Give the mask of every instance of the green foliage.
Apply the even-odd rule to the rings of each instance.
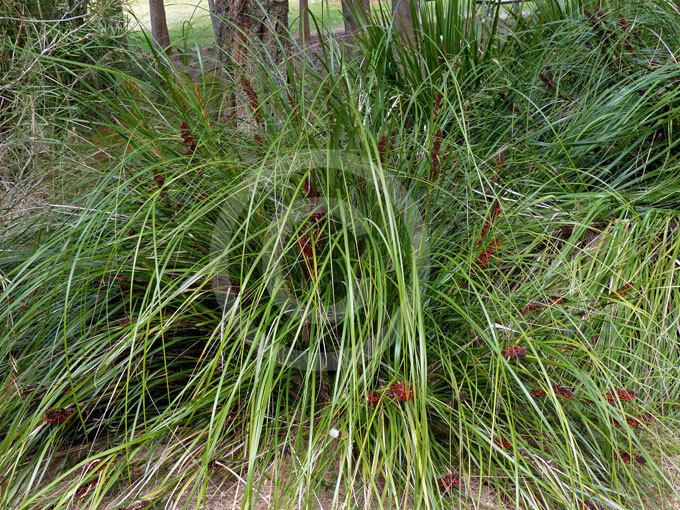
[[[672,491],[658,458],[660,448],[677,430],[680,355],[677,342],[678,278],[680,73],[672,53],[680,25],[661,2],[632,13],[627,6],[586,14],[581,10],[546,22],[540,9],[511,23],[498,13],[483,27],[473,4],[437,1],[422,8],[411,46],[399,46],[379,19],[365,30],[356,51],[330,40],[311,63],[292,47],[285,66],[272,65],[264,51],[253,51],[261,60],[233,84],[206,70],[193,77],[151,48],[152,60],[126,55],[127,68],[109,68],[45,54],[37,63],[105,75],[107,90],[87,83],[70,96],[105,136],[89,136],[105,156],[98,161],[99,179],[79,199],[51,211],[50,220],[11,230],[0,252],[0,368],[6,391],[0,395],[0,505],[15,508],[128,508],[137,502],[199,509],[219,481],[239,479],[243,508],[251,508],[270,482],[274,508],[317,507],[317,496],[330,500],[333,508],[446,508],[470,505],[483,493],[497,507],[530,509],[659,508],[649,495]],[[223,97],[235,94],[252,109],[248,129],[225,127]]]
[[[90,11],[81,12],[83,4],[76,2],[18,2],[3,0],[0,10],[0,108],[0,132],[6,139],[0,150],[1,177],[10,180],[24,176],[33,168],[52,165],[54,153],[64,153],[65,145],[75,144],[78,137],[72,136],[72,130],[81,125],[88,111],[98,106],[86,101],[80,101],[75,97],[92,88],[105,91],[109,80],[106,68],[116,66],[121,55],[119,44],[124,43],[124,25],[119,3],[112,0],[90,1]],[[38,168],[39,175],[45,174],[44,168]]]

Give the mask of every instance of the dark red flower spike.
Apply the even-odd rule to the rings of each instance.
[[[370,391],[367,395],[367,400],[369,405],[373,407],[375,407],[379,404],[382,397],[383,396],[379,393],[375,391]]]
[[[70,409],[54,408],[56,409],[51,409],[46,412],[43,417],[44,422],[49,425],[57,425],[61,424],[65,422],[72,417],[75,413],[75,409]]]
[[[570,401],[574,399],[574,395],[572,389],[559,384],[553,384],[552,386],[553,390],[558,397]],[[547,392],[541,389],[533,389],[529,392],[534,396],[539,397],[545,397],[548,395]]]
[[[313,247],[310,239],[307,235],[303,234],[298,237],[298,244],[301,254],[306,258],[313,258]]]
[[[617,453],[618,458],[622,463],[630,465],[634,463],[640,465],[646,465],[646,459],[640,452],[635,452],[633,456],[625,452]]]
[[[315,224],[316,224],[322,221],[327,215],[327,211],[324,207],[319,207],[311,213],[310,218],[311,221]]]
[[[501,437],[494,439],[494,443],[499,449],[504,450],[511,450],[512,448],[512,444],[506,439],[502,437]]]
[[[635,391],[628,389],[619,389],[619,390],[605,394],[606,399],[610,404],[614,404],[619,401],[633,401],[637,399],[637,394]]]
[[[397,381],[391,384],[386,393],[387,396],[395,398],[398,402],[403,402],[411,400],[414,398],[414,392],[410,387],[408,382]]]
[[[616,290],[609,293],[609,297],[613,299],[623,299],[628,292],[633,288],[633,284],[632,283],[628,283]]]
[[[650,413],[648,412],[642,413],[644,414],[638,416],[637,418],[644,423],[653,423],[655,420],[654,416]]]
[[[553,389],[555,393],[558,397],[564,398],[566,400],[573,400],[574,398],[573,389],[563,386],[559,384],[553,384]]]
[[[500,203],[496,200],[493,205],[491,211],[484,224],[480,233],[480,236],[477,242],[478,246],[482,244],[495,220],[497,219],[501,212],[501,208]]]
[[[431,160],[430,181],[432,182],[436,181],[439,175],[441,163],[440,156],[441,147],[443,139],[443,133],[441,129],[437,129],[437,131],[435,132],[433,145],[431,151]]]
[[[490,243],[488,248],[480,253],[478,260],[478,266],[482,268],[486,267],[491,257],[500,249],[501,245],[498,240],[494,240]]]
[[[305,194],[307,198],[312,198],[316,196],[316,191],[312,182],[310,179],[306,179],[304,183],[304,188]]]
[[[630,417],[626,418],[626,420],[627,424],[632,428],[643,428],[644,426],[644,422],[638,418],[636,417]]]
[[[496,166],[498,170],[502,170],[505,166],[506,158],[505,152],[504,150],[500,152],[498,157]]]
[[[388,137],[383,137],[378,141],[377,146],[380,160],[384,165],[385,159],[385,155],[388,147],[389,141]]]
[[[182,121],[180,125],[180,135],[182,139],[182,144],[187,148],[184,152],[185,155],[189,155],[193,154],[196,149],[197,145],[196,141],[193,136],[186,121]]]
[[[524,358],[527,354],[527,349],[524,347],[516,344],[508,347],[503,350],[502,354],[506,359],[511,360],[516,360]]]
[[[451,474],[447,474],[439,479],[437,483],[438,487],[442,492],[446,492],[451,490],[455,488],[462,488],[462,481],[459,475]]]
[[[435,98],[433,106],[433,119],[436,120],[439,118],[439,113],[443,98],[443,94],[439,91],[435,94]]]
[[[81,499],[85,497],[96,486],[97,482],[97,480],[93,480],[93,481],[79,487],[78,488],[75,493],[75,498],[77,499]]]
[[[557,296],[553,296],[542,300],[529,302],[522,310],[522,315],[526,315],[530,313],[535,311],[539,311],[551,305],[558,305],[564,303],[564,298]]]

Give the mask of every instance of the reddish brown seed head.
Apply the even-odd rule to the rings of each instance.
[[[54,408],[56,409],[51,409],[46,412],[43,417],[44,422],[49,425],[57,425],[65,422],[74,415],[75,411],[74,409],[70,409]]]
[[[445,492],[455,488],[459,488],[463,485],[459,475],[453,474],[447,474],[438,480],[438,486],[441,491]]]
[[[389,396],[394,398],[398,401],[402,402],[412,400],[414,397],[414,391],[410,387],[409,383],[404,381],[399,381],[391,384],[389,388],[386,393]]]
[[[369,405],[373,407],[375,407],[379,404],[382,397],[382,396],[379,392],[375,391],[370,391],[367,395],[367,400]]]
[[[307,235],[303,234],[298,237],[298,244],[300,251],[305,258],[309,258],[313,257],[313,247],[310,239]]]
[[[533,301],[532,302],[528,302],[522,310],[522,315],[526,315],[534,311],[541,310],[544,306],[541,302],[537,302]]]
[[[654,416],[650,413],[646,412],[639,416],[638,415],[638,419],[645,423],[653,423],[655,420]]]
[[[87,494],[91,492],[91,491],[97,483],[97,479],[92,481],[84,485],[82,485],[77,489],[75,493],[75,498],[77,499],[81,499],[88,495]]]
[[[607,401],[612,404],[616,403],[618,401],[633,401],[637,399],[637,394],[635,391],[628,389],[619,389],[616,391],[605,394]]]
[[[327,211],[325,208],[321,207],[322,208],[318,208],[310,215],[310,219],[314,224],[318,223],[324,219],[327,215]]]
[[[193,154],[197,146],[197,144],[191,132],[188,124],[186,121],[182,121],[180,125],[180,137],[181,135],[183,145],[187,147],[187,150],[184,151],[184,154],[188,155]]]
[[[504,150],[499,153],[499,155],[497,161],[496,166],[498,170],[502,170],[505,166],[506,157],[505,152]]]
[[[295,110],[296,106],[296,102],[291,93],[290,90],[286,90],[286,94],[289,106],[291,107],[291,109]]]
[[[636,400],[637,396],[636,392],[632,390],[628,389],[622,389],[617,392],[618,397],[620,400],[627,401],[632,401]]]
[[[623,299],[625,296],[633,287],[632,283],[628,283],[623,286],[609,293],[609,297],[613,299]]]
[[[547,392],[541,389],[533,389],[531,390],[530,391],[531,395],[535,396],[536,397],[545,397],[547,396]]]
[[[513,345],[504,349],[502,353],[505,358],[509,360],[515,360],[523,358],[527,355],[527,350],[525,347],[518,345]]]
[[[383,137],[377,142],[377,147],[381,163],[385,163],[385,156],[387,149],[389,141],[387,137]]]
[[[442,93],[438,91],[435,97],[433,108],[433,116],[435,120],[439,118],[439,113],[443,97]]]
[[[634,463],[640,465],[646,465],[646,459],[641,453],[637,452],[632,456],[626,452],[622,452],[617,454],[620,461],[625,464],[632,464]]]
[[[304,188],[305,194],[307,198],[313,198],[316,194],[316,192],[313,184],[311,180],[307,178],[304,182]]]
[[[564,303],[564,298],[557,296],[551,296],[547,298],[537,301],[531,301],[523,308],[521,314],[526,315],[532,312],[541,310],[546,307],[552,305],[558,305]]]
[[[547,75],[542,73],[539,76],[546,88],[552,91],[556,90],[556,85],[553,79]]]
[[[558,397],[564,398],[566,400],[573,400],[574,398],[573,390],[572,389],[559,384],[553,384],[553,389],[555,393]]]
[[[512,444],[506,439],[502,437],[494,439],[494,443],[499,449],[504,450],[508,450],[512,449]]]
[[[483,225],[477,244],[480,245],[482,244],[495,220],[497,219],[501,212],[501,206],[499,202],[495,201],[493,205],[492,209],[488,217]]]
[[[643,428],[644,426],[644,422],[638,418],[636,417],[630,417],[626,418],[626,420],[627,424],[632,428]]]
[[[158,188],[162,188],[164,186],[165,180],[165,176],[159,172],[155,169],[153,171],[153,175],[154,181],[155,181]]]
[[[478,265],[482,268],[487,266],[490,259],[498,250],[501,246],[499,241],[494,240],[490,243],[488,248],[480,253],[478,260]]]
[[[440,155],[441,147],[443,139],[443,133],[441,129],[437,129],[437,131],[435,132],[433,145],[431,151],[431,160],[430,181],[434,182],[438,178],[441,164]]]

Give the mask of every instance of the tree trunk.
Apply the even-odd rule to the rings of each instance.
[[[215,0],[208,0],[208,7],[211,19],[212,24],[213,32],[216,42],[217,42],[219,33],[219,20],[216,14]]]
[[[213,0],[214,14],[217,20],[217,44],[222,51],[222,55],[229,78],[236,86],[234,96],[229,99],[227,107],[238,127],[251,131],[259,120],[256,110],[258,99],[252,84],[256,82],[257,70],[255,59],[258,54],[269,65],[279,65],[282,60],[281,42],[285,40],[288,29],[288,0]]]
[[[299,0],[299,25],[300,39],[303,45],[309,40],[310,36],[310,30],[309,5],[309,0]]]
[[[370,0],[341,0],[345,32],[349,34],[356,32],[360,29],[364,21],[370,10]]]
[[[164,0],[149,0],[151,26],[153,38],[157,45],[164,50],[168,49],[170,45],[170,40],[168,30],[164,4]]]
[[[392,8],[392,12],[393,26],[395,30],[405,35],[410,37],[413,32],[413,23],[411,11],[411,2],[414,0],[391,0]]]

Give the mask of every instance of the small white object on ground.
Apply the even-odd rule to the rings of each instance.
[[[338,430],[334,428],[331,428],[329,432],[330,436],[333,438],[338,438],[340,434]]]

